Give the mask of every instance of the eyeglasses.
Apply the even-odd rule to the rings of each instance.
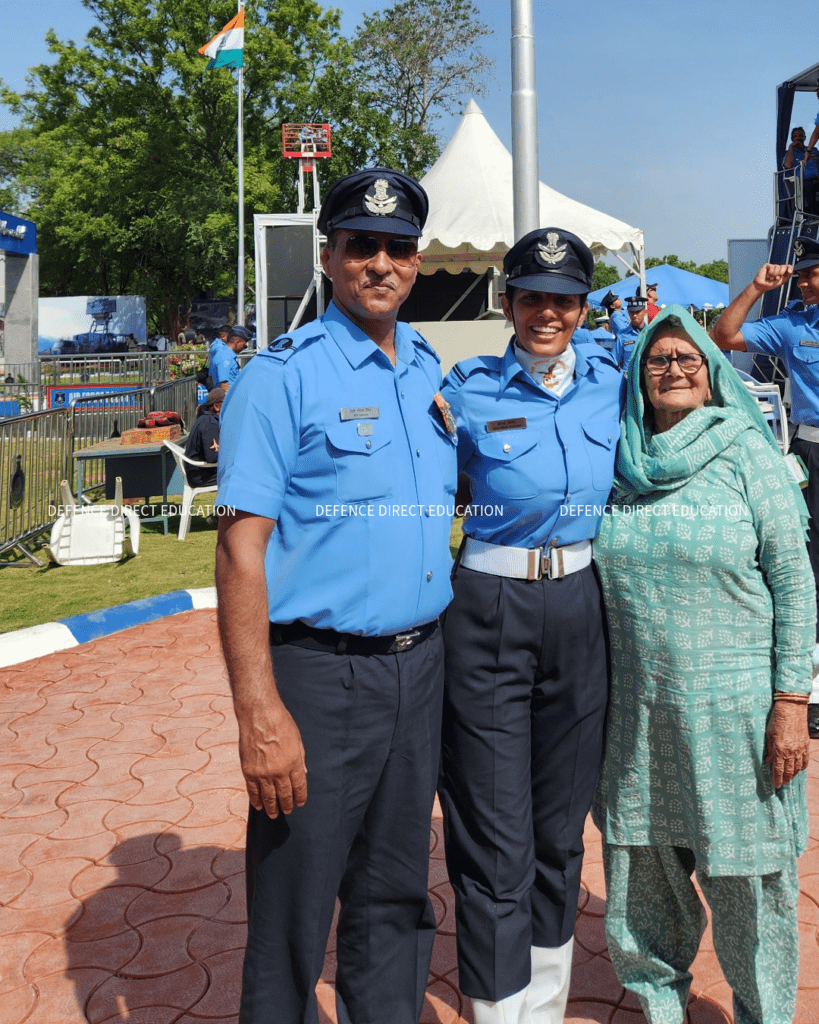
[[[382,241],[370,235],[362,234],[352,234],[341,244],[347,258],[353,261],[361,261],[373,258],[383,247],[388,257],[394,262],[402,264],[409,264],[413,262],[418,252],[418,246],[416,240],[411,238],[389,238]],[[330,246],[336,249],[336,244]]]
[[[664,374],[670,369],[671,363],[676,361],[680,369],[687,375],[694,375],[706,361],[705,357],[700,353],[683,353],[678,356],[658,355],[648,356],[642,361],[650,375],[657,376]]]

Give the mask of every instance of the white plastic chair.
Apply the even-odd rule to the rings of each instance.
[[[178,536],[179,541],[184,541],[190,528],[191,514],[191,507],[193,500],[198,494],[215,490],[215,484],[193,487],[188,481],[185,466],[189,465],[201,468],[215,469],[214,463],[193,460],[186,456],[182,448],[170,441],[164,439],[163,444],[169,449],[175,460],[182,476],[184,483],[182,506]]]
[[[61,496],[65,511],[54,523],[46,550],[50,559],[59,565],[90,565],[115,562],[139,552],[140,522],[137,514],[123,503],[121,477],[116,477],[114,505],[78,506],[66,480],[61,480]]]
[[[763,415],[770,424],[772,431],[782,450],[783,455],[787,454],[788,448],[788,436],[787,421],[781,396],[778,385],[771,382],[759,382],[746,372],[736,369],[737,373],[750,392],[757,400]]]

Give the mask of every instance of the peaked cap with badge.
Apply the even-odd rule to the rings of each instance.
[[[326,235],[339,228],[355,231],[373,231],[413,237],[420,237],[428,212],[428,198],[422,186],[411,176],[393,169],[378,167],[352,173],[336,181],[325,195],[318,218],[318,229]]]
[[[798,271],[812,267],[819,264],[819,241],[810,237],[799,235],[794,242],[794,251],[796,258],[794,269]]]
[[[617,295],[610,289],[600,301],[600,305],[604,308],[610,310],[613,304],[620,296]]]
[[[508,285],[522,289],[560,294],[587,294],[591,289],[594,260],[592,252],[579,237],[555,226],[535,230],[525,235],[507,252],[503,263]]]
[[[633,311],[646,309],[648,302],[647,298],[637,293],[636,295],[628,297],[626,303],[627,309]]]

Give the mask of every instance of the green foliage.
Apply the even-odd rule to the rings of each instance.
[[[609,287],[621,279],[617,268],[601,261],[597,261],[594,266],[591,291],[595,291],[603,287]]]
[[[381,13],[366,16],[355,43],[361,66],[371,85],[374,109],[396,121],[403,130],[419,129],[426,133],[429,121],[439,116],[438,110],[453,111],[464,94],[483,94],[487,76],[493,71],[494,61],[480,51],[480,41],[493,30],[478,19],[478,8],[469,0],[404,0]]]
[[[661,258],[651,257],[647,258],[645,264],[646,270],[665,264],[677,267],[681,269],[720,281],[728,284],[728,266],[726,260],[715,260],[705,264],[698,265],[692,261],[681,260],[676,254],[670,254]]]
[[[98,19],[82,45],[47,37],[52,63],[34,68],[24,93],[3,89],[0,98],[22,120],[19,128],[0,134],[0,204],[38,222],[41,294],[145,294],[152,328],[174,334],[177,309],[203,292],[230,296],[235,290],[237,174],[237,73],[226,69],[206,71],[206,60],[196,51],[235,15],[235,4],[224,0],[82,0]],[[436,107],[447,110],[459,93],[472,88],[488,61],[481,56],[469,67],[466,51],[487,29],[479,24],[470,36],[465,24],[476,12],[467,0],[411,0],[383,13],[395,25],[410,26],[413,17],[433,10],[450,35],[413,22],[414,34],[437,43],[419,77],[424,92],[422,116],[397,117],[395,96],[386,96],[373,17],[365,53],[339,36],[339,11],[323,9],[315,0],[247,0],[244,88],[246,275],[252,285],[253,213],[296,210],[296,164],[281,157],[280,127],[283,122],[329,122],[335,129],[332,161],[318,162],[322,189],[346,172],[377,163],[398,166],[420,176],[438,155],[438,143],[425,124]],[[443,61],[441,48],[455,52],[453,32],[467,32],[458,49],[459,62]]]

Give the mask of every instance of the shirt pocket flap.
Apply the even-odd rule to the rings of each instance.
[[[355,453],[371,455],[391,442],[391,435],[386,425],[376,421],[350,421],[332,425],[326,429],[326,435],[332,446],[342,452]],[[372,433],[359,434],[359,426],[363,426],[368,430],[372,427]]]
[[[611,423],[607,422],[592,422],[582,424],[583,433],[590,441],[607,449],[611,449],[616,444],[618,437],[618,431],[613,429]]]
[[[803,363],[812,364],[819,363],[819,344],[815,343],[808,344],[800,343],[794,347],[793,352],[794,357]]]
[[[516,430],[484,435],[478,439],[477,446],[480,453],[486,457],[505,462],[509,462],[523,455],[537,445],[539,437],[535,431],[529,430]]]

